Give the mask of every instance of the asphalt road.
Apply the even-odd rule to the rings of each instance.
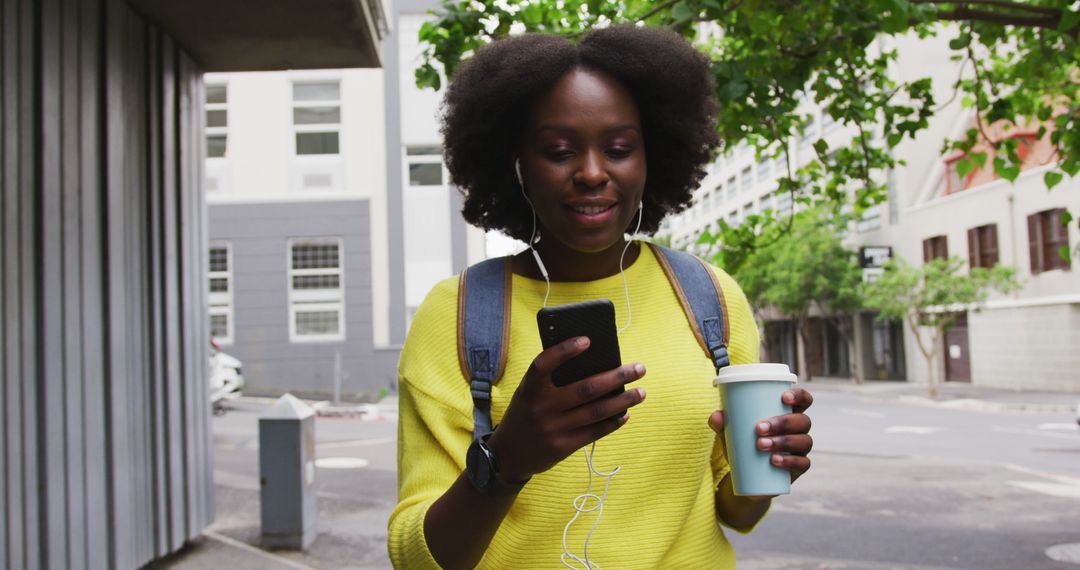
[[[812,413],[815,442],[812,470],[794,485],[792,495],[778,499],[768,517],[749,536],[729,533],[743,569],[970,569],[989,570],[1080,569],[1080,565],[1053,561],[1046,554],[1047,548],[1064,543],[1080,543],[1080,433],[1072,416],[942,409],[874,399],[843,391],[816,389]],[[209,531],[202,551],[219,557],[200,559],[198,552],[170,566],[195,568],[218,562],[231,547],[235,560],[229,568],[390,568],[385,551],[386,521],[395,500],[395,417],[391,408],[376,419],[321,418],[317,421],[319,537],[308,552],[264,554],[251,548],[242,557],[239,549],[259,541],[257,418],[265,403],[240,400],[226,415],[214,418],[217,520]]]
[[[771,513],[751,535],[731,537],[744,569],[809,568],[939,568],[983,570],[1076,569],[1080,566],[1050,560],[1044,551],[1061,543],[1080,543],[1080,434],[1073,416],[970,411],[871,401],[851,393],[818,390],[811,412],[815,442],[812,471],[795,483],[792,495],[777,500]]]

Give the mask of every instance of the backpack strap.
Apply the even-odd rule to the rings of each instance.
[[[468,268],[460,276],[458,296],[458,357],[463,376],[469,380],[474,406],[474,436],[478,438],[493,431],[490,412],[492,387],[502,375],[506,365],[508,350],[512,277],[510,257],[485,260]]]
[[[674,290],[699,343],[718,371],[730,364],[727,346],[729,339],[729,326],[723,291],[713,270],[702,260],[691,254],[649,243]]]

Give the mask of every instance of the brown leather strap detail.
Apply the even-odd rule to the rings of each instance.
[[[465,352],[464,321],[466,281],[468,268],[461,272],[459,279],[457,322],[457,340],[459,363],[463,376],[467,384],[471,385],[471,372]]]
[[[501,379],[505,371],[508,358],[511,317],[512,283],[512,257],[507,255],[504,259],[504,298],[503,321],[500,356],[497,372],[493,385],[497,384]]]
[[[723,326],[723,341],[725,346],[729,345],[730,335],[730,327],[725,295],[717,277],[711,266],[703,260],[695,256],[705,269],[711,280],[717,293],[722,312]]]
[[[678,299],[693,333],[703,351],[711,362],[712,356],[705,340],[698,326],[692,309],[684,293],[678,280],[675,276],[664,254],[653,244],[649,243],[651,251],[663,270]]]

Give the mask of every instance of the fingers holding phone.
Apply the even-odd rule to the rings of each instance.
[[[538,315],[538,324],[545,349],[535,358],[518,387],[504,416],[489,441],[492,450],[499,458],[507,480],[522,480],[546,470],[576,451],[616,430],[626,422],[627,410],[644,401],[644,391],[623,389],[625,385],[642,377],[646,372],[641,364],[621,365],[614,319],[614,309],[609,300],[602,300],[542,309]]]

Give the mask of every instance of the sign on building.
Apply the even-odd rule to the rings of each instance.
[[[863,270],[863,282],[875,282],[884,272],[884,264],[892,259],[892,248],[887,246],[865,246],[860,248],[859,258],[861,266]]]

